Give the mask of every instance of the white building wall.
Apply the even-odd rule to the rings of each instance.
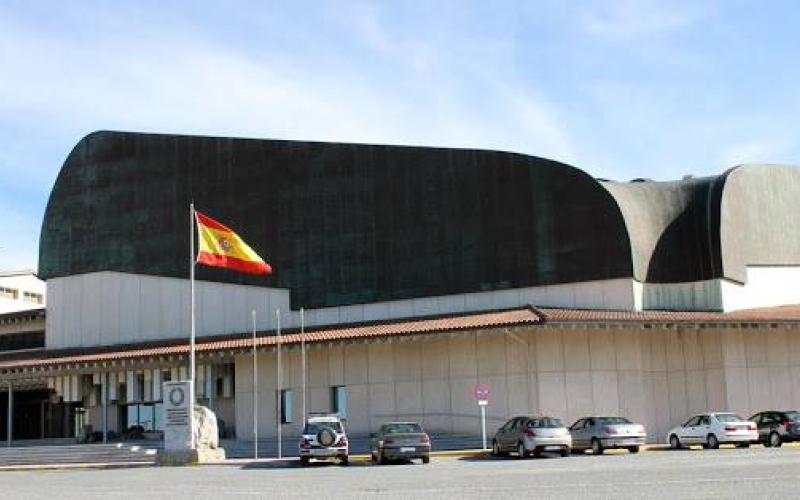
[[[489,385],[488,427],[490,434],[511,416],[541,412],[559,417],[569,424],[583,416],[594,414],[623,415],[646,426],[651,442],[665,442],[666,432],[699,411],[734,411],[746,417],[764,409],[800,407],[800,329],[653,328],[532,328],[524,330],[463,332],[427,336],[391,342],[320,346],[308,350],[308,385],[309,411],[331,411],[331,387],[345,384],[348,398],[347,425],[349,432],[360,436],[372,432],[383,422],[393,420],[419,420],[430,432],[480,435],[480,414],[473,393],[476,383]],[[276,433],[275,393],[275,353],[259,353],[259,437],[273,437]],[[239,439],[252,438],[252,356],[244,355],[236,358],[236,424]],[[296,422],[283,426],[285,436],[298,433],[301,425],[299,351],[284,351],[284,388],[294,389]]]
[[[0,314],[35,309],[45,308],[46,300],[45,294],[46,290],[45,282],[39,279],[30,271],[22,271],[24,272],[0,273],[0,288],[4,289],[0,294]],[[41,295],[42,299],[41,303],[34,301],[33,297],[26,297],[25,292]],[[16,295],[14,297],[6,295]]]
[[[800,267],[792,266],[769,267],[765,266],[747,266],[747,283],[738,283],[723,279],[717,279],[697,282],[660,284],[655,283],[635,284],[634,289],[642,298],[635,298],[635,303],[641,303],[641,308],[645,310],[718,311],[728,312],[738,310],[796,304],[800,304],[800,289],[796,285],[800,276]]]
[[[188,338],[190,327],[190,293],[188,280],[109,272],[100,272],[48,280],[47,285],[50,295],[46,320],[46,347],[51,349],[110,345],[169,339]],[[257,310],[257,328],[261,330],[273,329],[275,325],[275,309],[289,310],[289,293],[285,290],[196,281],[196,333],[198,337],[247,332],[252,330],[250,310]]]

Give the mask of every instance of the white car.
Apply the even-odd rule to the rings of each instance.
[[[695,444],[699,444],[706,448],[717,449],[721,443],[731,443],[746,449],[750,444],[758,441],[758,431],[755,423],[744,419],[736,414],[716,412],[714,413],[705,413],[694,416],[681,426],[671,429],[667,435],[667,441],[673,449],[678,449]]]
[[[307,466],[311,460],[319,460],[338,459],[341,464],[346,466],[349,462],[349,445],[343,423],[337,414],[312,414],[306,421],[299,443],[299,453],[302,466]]]

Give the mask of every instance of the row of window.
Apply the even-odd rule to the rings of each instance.
[[[36,304],[43,304],[44,298],[43,294],[25,291],[23,291],[23,301]],[[0,286],[0,298],[4,298],[8,299],[17,300],[19,299],[19,289],[4,287]]]

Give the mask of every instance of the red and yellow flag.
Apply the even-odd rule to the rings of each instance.
[[[199,251],[197,257],[197,262],[205,265],[225,268],[245,273],[260,274],[272,274],[272,268],[257,254],[234,232],[229,228],[215,220],[195,210],[198,231]]]

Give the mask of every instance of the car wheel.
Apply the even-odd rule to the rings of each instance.
[[[344,455],[340,457],[340,464],[343,466],[348,466],[349,464],[349,457],[346,455]]]
[[[519,442],[517,448],[517,453],[519,458],[523,458],[527,457],[528,453],[525,447],[523,442]]]
[[[496,456],[498,457],[502,455],[502,453],[499,444],[496,439],[494,439],[492,445],[492,455]]]
[[[681,449],[681,444],[680,440],[677,435],[674,434],[670,436],[669,441],[670,447],[675,450]]]
[[[430,461],[430,457],[426,455],[422,457],[422,463],[424,464],[428,464]]]
[[[594,438],[591,443],[593,456],[594,455],[602,455],[604,451],[602,444],[598,439]]]
[[[629,447],[628,449],[630,453],[635,454],[639,452],[640,451],[640,447],[638,446],[631,446],[633,447]]]
[[[777,432],[772,432],[769,436],[768,441],[769,445],[773,447],[781,447],[782,443],[782,439],[780,434]]]
[[[378,464],[383,465],[387,463],[387,460],[385,456],[381,450],[378,450],[377,460]]]
[[[566,457],[570,455],[571,452],[569,448],[566,448],[561,451],[561,455],[562,457]]]
[[[706,444],[709,449],[718,449],[719,447],[719,443],[718,438],[714,435],[716,434],[709,434],[706,440]]]
[[[300,460],[301,467],[306,467],[308,466],[310,461],[309,457],[303,456]]]

